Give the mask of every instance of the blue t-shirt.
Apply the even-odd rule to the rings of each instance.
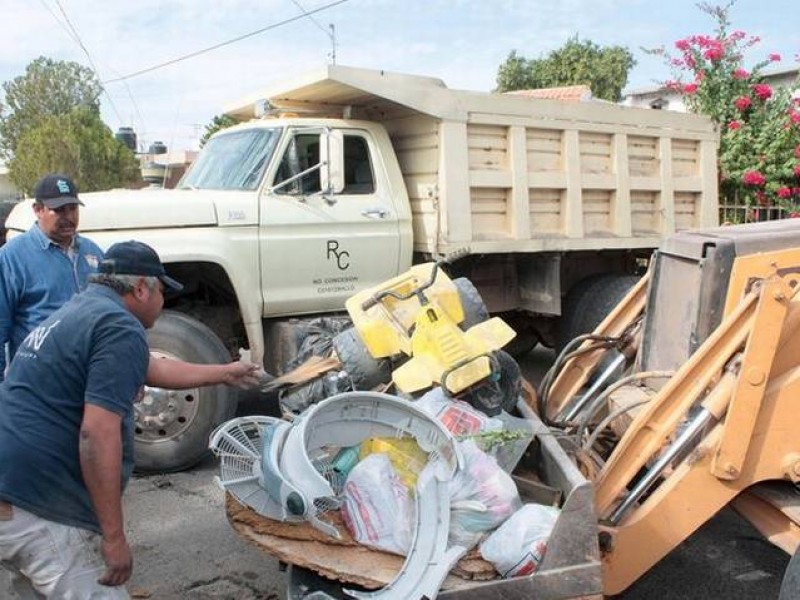
[[[9,370],[6,381],[0,384],[0,498],[48,520],[100,532],[91,499],[82,477],[79,453],[79,433],[86,402],[118,414],[122,419],[123,465],[121,487],[125,486],[133,468],[133,404],[137,394],[144,384],[149,358],[144,326],[125,308],[121,297],[108,287],[90,283],[87,290],[75,296],[30,333],[21,346]]]
[[[46,318],[63,305],[74,295],[86,287],[89,275],[95,272],[104,252],[91,240],[76,235],[71,250],[67,252],[52,241],[35,224],[27,232],[13,239],[0,249],[0,382],[6,365],[3,347],[8,342],[9,359],[13,357],[27,335]]]

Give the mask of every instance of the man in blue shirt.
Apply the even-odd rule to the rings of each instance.
[[[13,356],[28,333],[67,300],[86,287],[88,276],[95,272],[104,252],[93,242],[77,234],[80,201],[74,184],[69,178],[59,175],[49,175],[40,180],[36,188],[34,210],[38,221],[28,232],[12,240],[0,249],[0,347],[9,344],[9,358]],[[0,351],[0,382],[6,366],[5,353]]]
[[[38,222],[28,231],[13,239],[0,249],[0,382],[3,381],[6,364],[4,346],[8,345],[8,359],[13,358],[22,341],[42,321],[69,300],[73,295],[86,287],[89,275],[96,271],[104,252],[93,242],[78,234],[80,200],[77,188],[71,179],[61,174],[50,174],[43,177],[36,185],[34,211]],[[221,383],[245,387],[257,384],[257,365],[242,360],[222,365],[200,365],[167,359],[150,361],[147,382],[151,386],[172,389],[180,389]]]
[[[0,394],[0,564],[17,575],[17,590],[59,598],[128,598],[123,585],[131,575],[132,560],[124,529],[121,494],[133,468],[133,402],[145,381],[149,358],[145,329],[153,326],[162,308],[164,286],[179,288],[179,284],[167,276],[155,251],[139,241],[113,244],[88,288],[42,322],[21,343]]]

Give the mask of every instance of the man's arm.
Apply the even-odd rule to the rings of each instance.
[[[87,402],[84,408],[84,414],[79,436],[79,452],[82,474],[91,498],[102,532],[102,553],[106,566],[106,571],[98,581],[102,585],[115,586],[122,585],[130,578],[132,571],[132,555],[125,536],[121,498],[122,458],[121,417],[113,412]]]
[[[247,389],[258,385],[262,374],[257,364],[244,361],[239,361],[226,364],[199,364],[164,358],[157,358],[151,355],[147,372],[146,382],[148,386],[170,389],[184,389],[208,385],[221,384],[231,385]]]

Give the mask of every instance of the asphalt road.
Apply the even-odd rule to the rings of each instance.
[[[131,482],[125,495],[125,514],[135,558],[134,574],[128,587],[134,598],[206,600],[271,600],[284,598],[284,578],[275,559],[250,546],[233,533],[225,518],[222,491],[215,485],[216,464],[212,458],[190,472],[137,478]],[[700,530],[618,598],[629,600],[703,600],[710,599],[743,600],[768,600],[776,598],[788,557],[763,539],[750,526],[731,511],[725,510]],[[523,364],[525,371],[536,376],[549,358],[549,353],[535,352]],[[13,597],[4,576],[0,575],[0,599]],[[248,402],[243,405],[244,412],[256,410],[259,404]]]

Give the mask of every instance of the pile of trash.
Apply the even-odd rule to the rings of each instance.
[[[541,561],[560,510],[549,505],[523,502],[512,474],[535,436],[531,421],[511,415],[521,398],[522,380],[519,364],[501,349],[515,334],[500,318],[490,318],[477,292],[468,280],[449,280],[435,264],[412,267],[412,272],[347,300],[351,320],[321,319],[309,323],[309,333],[289,372],[269,383],[279,394],[283,418],[244,417],[224,423],[212,436],[210,446],[220,459],[220,483],[235,498],[264,518],[283,523],[307,523],[334,542],[347,536],[370,549],[405,557],[404,565],[383,590],[384,598],[434,598],[453,567],[469,552],[476,552],[504,578],[533,574]],[[363,591],[345,590],[352,597],[364,597]]]

